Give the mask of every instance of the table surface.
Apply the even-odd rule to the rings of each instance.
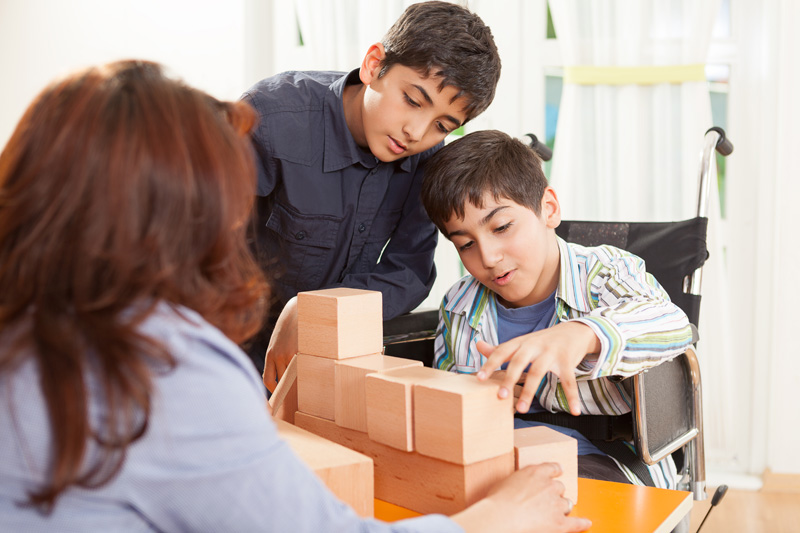
[[[579,500],[570,515],[589,518],[592,522],[592,527],[587,531],[594,533],[619,532],[624,523],[624,531],[631,533],[669,533],[692,509],[692,495],[688,492],[637,486],[627,484],[579,478],[578,483]],[[418,513],[384,501],[376,499],[374,511],[376,518],[386,521],[394,521],[419,516]]]

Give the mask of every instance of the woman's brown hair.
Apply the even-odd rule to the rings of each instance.
[[[15,331],[12,349],[0,353],[0,372],[9,371],[25,357],[34,357],[39,370],[41,391],[46,402],[52,434],[49,484],[29,495],[29,502],[47,511],[70,485],[92,488],[108,482],[122,467],[127,447],[145,432],[150,411],[153,372],[174,367],[174,359],[154,340],[142,336],[136,329],[161,301],[194,310],[236,342],[242,342],[260,329],[267,299],[267,285],[248,248],[245,235],[255,193],[255,173],[248,134],[256,119],[254,111],[243,102],[224,103],[165,76],[159,65],[140,61],[123,61],[73,74],[45,89],[28,108],[0,157],[0,332]],[[92,427],[88,414],[89,398],[87,376],[99,386],[108,415],[102,427]],[[87,446],[93,439],[101,453],[87,458]]]

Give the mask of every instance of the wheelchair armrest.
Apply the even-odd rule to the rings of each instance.
[[[637,454],[642,461],[649,465],[653,465],[684,446],[688,446],[688,460],[691,467],[692,489],[696,500],[705,499],[705,475],[702,406],[702,390],[698,360],[694,348],[690,347],[681,355],[672,360],[633,377],[633,411],[634,441]],[[681,375],[684,376],[681,386],[667,390],[659,390],[659,381]],[[682,410],[683,405],[687,405],[688,413],[688,420],[686,424],[676,423],[674,409]],[[648,397],[651,401],[651,406],[648,405]],[[656,427],[660,423],[664,427]]]
[[[425,367],[429,367],[433,365],[435,335],[438,324],[438,310],[419,310],[399,316],[384,322],[384,334],[383,341],[385,354],[410,359],[421,361]]]
[[[438,325],[438,310],[434,309],[428,310],[418,310],[398,316],[383,323],[384,345],[388,345],[421,340],[433,339]]]

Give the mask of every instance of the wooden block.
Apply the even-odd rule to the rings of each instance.
[[[480,382],[475,375],[456,374],[456,379],[441,379],[414,386],[414,406],[415,448],[419,453],[458,464],[470,464],[513,451],[513,398],[498,399],[498,383],[491,380]]]
[[[576,439],[544,426],[534,426],[514,430],[515,468],[518,469],[528,465],[534,465],[546,462],[554,462],[560,464],[562,469],[562,474],[558,479],[565,485],[565,497],[577,503],[578,499],[577,452],[578,448]]]
[[[336,359],[340,359],[366,355],[381,352],[383,347],[382,297],[381,292],[356,289],[336,288],[314,291],[300,292],[297,297],[298,329],[298,346],[301,353]]]
[[[273,417],[294,424],[294,414],[298,409],[297,384],[297,355],[294,355],[269,400],[270,408]]]
[[[454,373],[422,366],[397,369],[378,373],[367,374],[365,382],[365,388],[367,412],[367,431],[370,438],[375,441],[405,451],[414,451],[413,404],[413,386],[431,379],[435,380],[450,377],[456,378]]]
[[[334,373],[335,360],[301,353],[297,356],[297,380],[298,410],[304,412],[330,420],[335,418]]]
[[[367,432],[367,407],[365,391],[365,381],[367,374],[400,368],[417,367],[422,367],[422,362],[413,360],[377,354],[335,361],[335,422],[339,425],[346,428]]]
[[[372,458],[281,420],[277,420],[276,424],[281,437],[286,440],[293,450],[316,474],[331,491],[341,500],[349,505],[361,516],[370,517],[374,516],[374,470]]]
[[[513,451],[491,459],[469,465],[459,465],[423,456],[415,452],[404,452],[371,440],[367,434],[341,427],[327,420],[302,413],[296,413],[296,422],[298,426],[371,457],[374,461],[375,477],[375,497],[423,514],[438,513],[450,515],[462,510],[486,496],[492,486],[509,476],[513,471],[514,458]]]

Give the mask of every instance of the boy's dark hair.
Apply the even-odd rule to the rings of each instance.
[[[482,202],[484,194],[488,192],[496,199],[506,198],[530,209],[538,216],[541,212],[541,201],[548,183],[543,171],[541,160],[534,150],[506,134],[496,130],[482,130],[467,135],[448,144],[431,157],[426,164],[421,196],[423,204],[431,219],[443,234],[447,236],[444,224],[454,215],[460,219],[465,216],[465,208],[467,201],[479,208],[483,207]]]
[[[469,103],[466,109],[467,121],[482,113],[493,100],[496,86],[500,76],[501,62],[490,30],[477,15],[463,7],[446,1],[431,1],[410,5],[388,31],[381,41],[385,49],[385,55],[379,77],[384,76],[393,65],[399,64],[415,69],[423,74],[441,77],[440,89],[450,85],[460,89],[459,96],[467,96]]]

